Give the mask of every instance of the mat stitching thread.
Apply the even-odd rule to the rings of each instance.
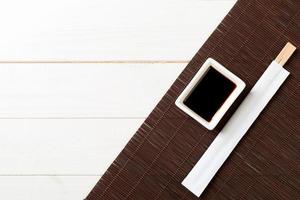
[[[168,108],[163,114],[160,118],[155,124],[152,128],[148,133],[145,138],[140,144],[137,148],[135,152],[131,155],[134,155],[139,148],[147,138],[150,134],[157,126],[162,119],[163,117],[164,119],[165,115],[169,110],[172,104],[173,103],[171,103]],[[127,161],[128,161],[132,158],[134,157],[132,156],[130,156],[130,157],[126,162],[122,168],[120,169],[119,170],[118,174],[125,168]],[[218,42],[214,49],[211,50],[210,54],[215,50],[218,45],[222,40]],[[103,193],[103,195],[108,188],[109,188],[112,183],[113,183],[114,179],[113,179],[110,184],[108,187],[107,185],[107,187]],[[230,29],[226,32],[228,33],[231,29]],[[171,181],[173,177],[169,180]],[[167,183],[166,188],[168,185]],[[225,33],[224,37],[226,35]],[[184,124],[183,122],[182,126]],[[176,175],[176,174],[177,173],[173,174]],[[135,189],[134,187],[133,189]]]
[[[248,40],[246,40],[242,43],[244,44],[240,46],[239,50],[242,49],[249,40],[251,36],[255,33],[256,30],[262,22],[260,22],[256,27],[249,35],[247,39]],[[231,62],[235,59],[234,57],[230,59],[228,63],[233,63]],[[246,75],[246,79],[249,79],[247,78],[251,75],[247,74],[249,75]],[[267,16],[268,12],[264,15],[264,18]],[[237,54],[241,51],[239,51],[234,55],[239,55]],[[252,2],[247,5],[250,6],[253,1]],[[184,195],[182,199],[185,199],[186,194],[185,197]],[[258,62],[262,62],[263,59],[262,59]],[[239,19],[235,21],[236,23]],[[218,45],[215,46],[218,47]],[[230,30],[227,32],[228,33]],[[244,14],[243,12],[242,14]]]
[[[163,189],[158,193],[156,198],[153,200],[157,200],[169,185],[169,184],[173,179],[176,175],[179,170],[183,168],[180,168],[183,166],[192,154],[196,148],[197,147],[198,147],[203,140],[203,139],[205,135],[208,131],[208,129],[201,137],[200,141],[196,143],[190,151],[187,156],[178,167],[171,177],[170,178],[169,180]]]
[[[261,135],[258,137],[255,143],[255,145],[254,143],[250,149],[249,147],[249,149],[245,155],[245,160],[251,151],[256,145],[259,141],[259,139],[265,134],[263,134],[267,129],[270,125],[272,123],[268,123],[264,128]],[[216,195],[221,191],[226,184],[227,183],[231,180],[234,173],[237,169],[239,167],[235,167],[232,171],[232,173],[223,184],[215,194],[212,199],[215,199]],[[294,95],[297,91],[300,85],[299,82],[296,88],[287,99],[282,106],[284,107],[286,104],[290,99],[290,98],[294,96]],[[270,121],[276,117],[276,115],[272,115]]]
[[[156,122],[154,127],[149,131],[144,139],[133,153],[132,155],[133,155],[137,152],[139,148],[147,138],[150,134],[155,128],[159,123],[167,112],[168,112],[170,108],[173,103],[173,101],[169,106],[167,111],[164,112],[160,119]],[[119,169],[117,174],[114,177],[109,184],[105,189],[100,196],[101,197],[103,197],[106,191],[110,188],[112,184],[123,169],[125,168],[127,162],[128,163],[130,159],[130,157],[125,163],[122,168]],[[245,8],[240,14],[235,21],[235,23],[246,10],[251,3],[250,1]],[[222,40],[220,40],[216,45],[210,52],[209,55],[215,50],[218,45]],[[230,31],[233,26],[233,25],[227,30],[227,34]],[[223,35],[223,36],[224,37],[226,34]]]
[[[172,180],[173,178],[181,167],[178,167],[176,171],[172,177],[171,177],[169,181],[166,185],[165,187],[159,194],[155,199],[155,200],[159,198],[160,194],[162,194],[163,191],[167,188],[169,184]],[[240,14],[235,21],[236,23],[244,13],[246,10],[251,4],[251,2],[249,2],[245,8]],[[223,41],[221,39],[210,52],[207,57],[213,53],[221,42]],[[235,23],[233,23],[233,24],[227,31],[223,36],[224,38],[232,28],[233,27]],[[184,161],[181,166],[186,162],[193,151],[191,151],[191,153],[189,155]],[[195,149],[195,147],[197,147],[200,143],[200,142],[192,148]],[[198,52],[197,53],[198,55]]]
[[[177,169],[175,173],[170,179],[166,186],[165,187],[158,195],[155,199],[155,200],[159,198],[160,194],[167,188],[169,184],[172,180],[176,174],[183,164],[187,161],[189,157],[192,152],[189,155],[184,161]],[[239,20],[242,15],[251,4],[251,1],[246,7],[240,14],[235,21],[236,23]],[[222,41],[223,40],[220,40],[211,51],[209,54],[210,56],[218,46]],[[232,28],[235,23],[227,30],[227,32],[222,36],[225,37]],[[194,150],[200,143],[200,142],[196,144],[193,148]],[[233,59],[232,58],[230,62],[232,62]],[[251,33],[249,37],[252,35]],[[243,46],[244,45],[240,46],[243,47]],[[185,198],[185,195],[184,196]]]
[[[168,147],[171,142],[176,136],[181,127],[183,126],[186,121],[187,121],[188,117],[185,118],[185,119],[175,131],[174,134],[169,140],[159,153],[158,153],[151,163],[142,175],[132,189],[130,190],[125,198],[125,199],[129,199],[128,198],[136,188],[140,182],[147,173],[151,168],[156,161],[160,156],[163,151]]]
[[[170,109],[172,104],[170,104],[167,109],[156,122],[150,131],[147,133],[145,137],[140,143],[137,147],[135,151],[132,153],[130,157],[134,157],[133,156],[143,144],[146,140],[147,138],[150,134],[156,127],[163,118],[165,115]],[[129,157],[120,169],[119,169],[117,173],[106,188],[105,189],[100,196],[101,197],[103,197],[106,191],[110,188],[112,184],[122,171],[125,167],[127,163],[132,159],[130,158]],[[101,179],[100,180],[101,182]]]
[[[232,176],[233,176],[233,172],[235,172],[237,168],[236,166],[233,170],[232,174],[227,178],[227,181],[224,181],[223,186],[222,185],[219,189],[212,198],[212,199],[216,199],[215,198],[218,193],[219,192],[220,192],[226,183],[231,180]],[[246,158],[248,154],[249,154],[250,150],[254,148],[257,142],[256,143],[252,145],[252,146],[247,152],[245,156]],[[298,14],[299,12],[300,14],[300,11],[298,11],[292,18],[288,24],[290,24]],[[269,122],[265,127],[263,132],[265,131],[270,124]],[[283,106],[285,105],[288,100],[289,100],[291,96],[285,101],[285,102]],[[280,33],[283,35],[285,34],[283,33],[287,31],[285,30]],[[296,88],[294,91],[295,93],[296,91],[299,86],[298,84]],[[265,57],[267,55],[266,53]],[[274,118],[273,116],[272,119]],[[258,138],[257,141],[259,140]],[[272,121],[271,119],[270,121]],[[293,94],[294,96],[294,93]]]
[[[255,29],[251,33],[247,39],[244,43],[240,48],[241,50],[243,46],[244,48],[244,46],[248,41],[251,36],[255,33],[255,31],[263,21],[262,19],[262,22],[257,25]],[[251,75],[252,77],[253,70],[254,71],[256,70],[259,65],[257,64],[255,68],[251,71],[252,73],[248,73],[250,74],[246,75],[246,79],[248,79]],[[272,49],[273,45],[277,43],[280,38],[279,36],[278,38],[270,47],[266,52],[267,52],[271,49]],[[268,10],[268,12],[264,15],[263,19],[265,19],[267,15],[268,13],[269,15],[270,10]],[[266,53],[265,56],[258,62],[262,62],[268,54]],[[298,13],[294,15],[293,19],[292,20],[291,19],[289,23],[293,21],[294,17],[297,16],[297,15],[299,12]],[[229,63],[230,63],[235,59],[233,58],[231,59],[230,59]],[[265,23],[268,23],[271,27],[272,25],[267,22]],[[285,34],[281,33],[281,36]],[[217,193],[216,193],[213,197],[217,195]],[[182,198],[185,199],[185,196]],[[229,32],[228,30],[227,34]],[[232,176],[231,174],[230,178]],[[276,30],[278,31],[277,28]],[[280,31],[283,32],[285,31]]]

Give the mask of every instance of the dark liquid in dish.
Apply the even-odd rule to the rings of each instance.
[[[206,74],[194,88],[187,98],[185,99],[184,104],[204,119],[208,121],[211,121],[213,117],[218,110],[223,104],[237,86],[234,83],[212,67],[210,67]]]

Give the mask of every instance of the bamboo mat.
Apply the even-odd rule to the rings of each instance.
[[[133,199],[138,200],[199,199],[181,185],[182,181],[202,155],[220,130],[221,126],[213,131],[208,131],[198,123],[177,108],[174,103],[178,96],[208,57],[212,57],[228,68],[246,82],[247,86],[244,96],[253,86],[267,67],[288,41],[300,48],[300,0],[239,0],[233,8],[181,74],[126,146],[93,189],[86,199],[91,200],[114,200]],[[289,199],[293,200],[300,199],[300,95],[300,54],[298,50],[285,66],[291,74],[225,163],[203,193],[200,199],[213,199],[217,200],[228,199]],[[231,109],[226,119],[231,115],[234,109]],[[243,97],[235,104],[235,108],[241,101]]]

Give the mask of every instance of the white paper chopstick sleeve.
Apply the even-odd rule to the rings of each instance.
[[[183,181],[182,184],[194,194],[199,197],[214,176],[238,143],[247,131],[282,84],[288,76],[289,72],[285,70],[282,66],[273,61],[257,82],[234,114],[211,144],[207,150],[188,175]]]

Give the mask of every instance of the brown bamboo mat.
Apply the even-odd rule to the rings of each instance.
[[[177,108],[174,103],[176,99],[181,92],[208,57],[212,57],[221,63],[245,81],[247,85],[246,94],[253,86],[267,67],[289,40],[300,49],[300,0],[239,0],[208,40],[195,56],[142,125],[100,180],[86,199],[91,200],[122,200],[126,199],[143,200],[153,200],[184,199],[188,200],[199,199],[181,185],[182,181],[202,155],[220,130],[209,131]],[[219,171],[200,198],[220,200],[225,199],[289,199],[293,200],[300,199],[300,103],[300,55],[299,49],[284,67],[292,73],[280,89]]]

